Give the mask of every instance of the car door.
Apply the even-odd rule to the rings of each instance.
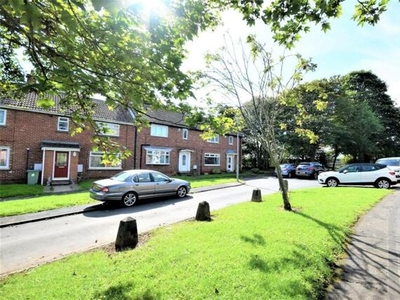
[[[360,165],[356,164],[352,164],[354,165],[349,165],[347,168],[343,169],[341,173],[340,172],[340,177],[339,179],[341,183],[347,183],[345,184],[354,183],[359,183],[363,181],[362,176],[361,168]]]
[[[377,166],[372,164],[370,165],[364,165],[362,166],[363,182],[366,183],[374,183],[378,177],[379,177],[377,171],[382,168],[380,168]]]
[[[175,192],[175,185],[168,176],[158,172],[152,172],[151,174],[155,183],[155,195],[160,195],[174,194]]]
[[[134,188],[138,194],[140,199],[141,198],[147,198],[154,197],[155,191],[155,183],[152,179],[149,172],[142,172],[137,174],[134,178]]]

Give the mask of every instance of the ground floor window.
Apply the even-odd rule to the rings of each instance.
[[[0,169],[9,169],[10,149],[9,147],[1,146],[0,147]]]
[[[122,161],[120,160],[119,160],[115,163],[114,161],[114,163],[103,161],[103,152],[90,152],[89,164],[89,168],[92,169],[121,169],[122,165]]]
[[[146,164],[154,164],[169,165],[170,163],[170,151],[169,151],[162,149],[149,149],[147,150],[146,151]]]
[[[220,166],[220,154],[210,153],[205,153],[204,158],[204,165],[207,166]]]

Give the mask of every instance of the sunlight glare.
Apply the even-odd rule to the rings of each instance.
[[[135,7],[144,17],[148,17],[156,15],[162,17],[167,15],[169,11],[169,9],[166,2],[170,2],[167,0],[124,0],[123,5],[128,7],[131,6]]]

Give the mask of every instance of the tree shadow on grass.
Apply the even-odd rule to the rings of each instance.
[[[254,245],[266,245],[265,240],[262,236],[258,234],[254,234],[253,237],[251,237],[241,236],[241,239],[246,242],[248,242]]]
[[[287,256],[269,261],[263,259],[262,255],[252,254],[248,263],[251,270],[257,270],[264,273],[275,272],[279,275],[280,269],[284,273],[292,269],[305,269],[316,263],[309,251],[311,251],[307,245],[300,243],[295,243],[292,252]],[[329,283],[330,278],[325,275],[315,277],[315,271],[308,275],[303,275],[311,288],[294,278],[287,277],[284,284],[280,288],[281,293],[287,297],[297,297],[301,295],[314,299],[323,299],[325,294],[325,290]],[[331,238],[338,247],[344,249],[345,244],[350,240],[349,234],[339,227],[335,225],[319,220],[301,212],[296,212],[296,214],[316,223],[326,229]],[[241,236],[241,239],[256,246],[266,246],[266,241],[261,235],[255,234],[251,237]],[[325,258],[324,263],[332,269],[336,266],[335,262],[330,260],[330,258]],[[265,287],[265,290],[269,290],[268,286],[271,283],[265,282],[260,283]]]
[[[322,227],[324,227],[335,243],[344,249],[344,243],[348,242],[350,241],[350,237],[349,233],[345,231],[341,228],[335,225],[330,224],[317,219],[301,212],[296,212],[296,215],[299,215],[316,223]]]
[[[139,295],[135,294],[134,296],[130,296],[129,294],[133,288],[134,288],[132,283],[127,283],[129,284],[122,284],[114,286],[112,286],[105,290],[97,293],[91,298],[94,299],[105,299],[112,300],[110,299],[121,300],[131,300],[135,299],[146,300],[151,300],[160,299],[160,295],[159,295],[148,290],[144,291],[142,295]]]

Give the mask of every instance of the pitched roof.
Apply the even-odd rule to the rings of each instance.
[[[39,107],[38,102],[40,99],[36,93],[31,92],[26,94],[24,98],[18,100],[6,98],[0,100],[0,107],[35,112],[69,116],[75,109],[68,107],[63,107],[61,103],[61,97],[49,94],[45,97],[54,101],[55,105],[48,108]],[[134,118],[129,110],[120,106],[112,110],[110,110],[105,101],[93,98],[92,100],[95,104],[93,120],[121,123],[133,123]]]
[[[170,111],[166,111],[158,110],[154,111],[150,109],[149,108],[146,112],[146,116],[148,117],[150,123],[154,123],[159,124],[172,126],[179,127],[187,127],[184,122],[184,114],[182,113]]]

